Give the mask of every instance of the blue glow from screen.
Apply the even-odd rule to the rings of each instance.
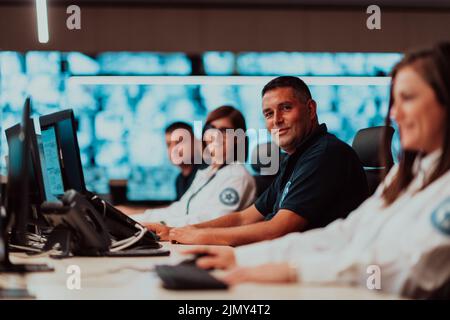
[[[241,110],[246,118],[248,128],[263,129],[265,125],[261,112],[261,87],[256,85],[234,86],[206,85],[202,86],[96,85],[71,85],[67,80],[71,74],[84,75],[189,75],[193,73],[193,63],[185,53],[107,52],[92,56],[77,52],[30,52],[24,53],[0,51],[0,98],[1,142],[0,173],[5,174],[5,159],[7,148],[4,130],[20,121],[21,112],[26,95],[32,95],[34,117],[68,108],[74,109],[78,130],[78,138],[87,188],[98,193],[107,193],[109,179],[128,179],[129,198],[136,200],[150,199],[154,200],[173,199],[175,195],[174,181],[178,171],[168,160],[164,138],[164,127],[175,121],[183,121],[193,124],[195,120],[203,121],[208,112],[223,104],[231,104]],[[207,52],[201,56],[204,73],[208,75],[280,75],[289,74],[313,76],[369,76],[388,75],[392,67],[403,55],[395,53],[322,53],[276,52],[257,53]],[[327,124],[330,131],[349,144],[359,129],[382,124],[387,111],[389,94],[387,86],[311,86],[311,92],[318,105],[319,121]],[[256,145],[256,135],[249,136],[251,149]],[[398,138],[394,143],[394,149],[398,147]]]
[[[55,132],[55,128],[51,127],[41,132],[41,139],[44,156],[45,162],[44,160],[43,170],[44,182],[48,182],[45,185],[47,199],[61,195],[64,193],[64,189],[62,176],[60,164],[59,159],[59,154]]]

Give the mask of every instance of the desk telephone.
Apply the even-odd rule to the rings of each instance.
[[[58,243],[63,252],[62,256],[67,256],[71,254],[86,256],[142,256],[167,255],[171,252],[161,249],[156,235],[103,200],[91,192],[80,193],[74,190],[67,190],[59,202],[44,202],[41,207],[42,211],[54,229],[47,242],[46,249],[52,249]]]

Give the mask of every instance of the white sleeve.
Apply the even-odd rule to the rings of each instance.
[[[356,285],[367,287],[376,283],[375,278],[378,272],[380,289],[387,292],[398,294],[413,298],[428,298],[438,289],[445,284],[450,285],[450,236],[441,234],[433,230],[420,235],[420,240],[392,254],[384,255],[376,250],[367,249],[367,251],[356,256],[336,253],[331,255],[325,254],[312,256],[306,255],[297,259],[293,264],[297,268],[299,280],[306,283],[335,284]],[[390,251],[390,247],[384,250]]]
[[[198,212],[187,215],[165,215],[163,221],[170,226],[177,227],[204,222],[218,218],[229,213],[244,209],[247,204],[251,204],[254,198],[255,192],[255,187],[253,179],[251,176],[235,176],[223,182],[224,182],[219,190],[210,196],[201,195],[204,200],[203,208]]]
[[[141,223],[158,223],[166,220],[168,216],[179,216],[183,214],[183,209],[181,205],[180,206],[180,201],[176,201],[167,207],[162,208],[150,209],[145,210],[142,214],[133,215],[132,218],[137,221]]]
[[[351,260],[337,254],[329,255],[318,255],[312,256],[306,255],[290,263],[297,268],[298,278],[302,283],[325,284],[336,285],[334,284],[354,285],[365,287],[373,286],[378,282],[374,279],[379,275],[379,288],[383,291],[415,298],[427,298],[439,288],[450,280],[450,242],[439,246],[431,247],[424,251],[417,253],[414,247],[408,252],[402,252],[388,260],[379,261],[374,253],[363,254]]]
[[[450,218],[448,208],[450,198],[447,198],[435,208],[434,203],[438,199],[433,199],[430,210],[422,211],[420,216],[414,219],[424,218],[418,221],[417,229],[411,230],[404,230],[403,238],[399,238],[393,247],[386,246],[380,247],[367,247],[363,252],[351,252],[351,250],[344,250],[340,253],[311,255],[300,256],[293,264],[297,267],[299,279],[303,282],[326,284],[335,284],[358,285],[364,287],[372,286],[377,272],[381,290],[414,298],[423,298],[428,297],[445,284],[450,285]],[[371,222],[367,220],[361,226],[361,231],[365,229],[364,225]],[[437,208],[443,208],[440,212],[439,218],[437,218]],[[443,190],[449,190],[444,186]],[[405,239],[403,243],[399,240]]]
[[[334,221],[324,228],[315,229],[301,233],[292,233],[278,239],[248,245],[239,247],[235,250],[237,265],[255,265],[272,262],[295,261],[304,255],[325,254],[330,254],[333,252],[339,252],[351,239],[353,233],[365,216],[366,208],[370,206],[370,203],[363,203],[359,208],[354,211],[345,219],[339,219]],[[366,202],[371,200],[369,198]]]

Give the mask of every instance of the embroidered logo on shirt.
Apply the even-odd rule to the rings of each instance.
[[[289,191],[289,188],[291,184],[291,181],[288,181],[287,184],[286,184],[284,189],[280,200],[278,208],[279,207],[281,207],[284,200],[286,196]]]
[[[226,205],[231,206],[237,204],[239,201],[239,197],[238,193],[235,189],[231,188],[226,188],[221,192],[219,197],[221,202]]]
[[[450,198],[448,198],[442,202],[433,212],[431,218],[433,225],[440,231],[447,235],[450,235]]]

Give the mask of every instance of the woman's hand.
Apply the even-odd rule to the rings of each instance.
[[[169,233],[172,228],[158,223],[145,223],[144,225],[148,230],[152,231],[158,236],[159,236],[161,241],[168,241],[169,239]]]
[[[203,229],[196,228],[192,226],[184,226],[186,227],[175,228],[171,229],[169,235],[169,240],[174,243],[189,244],[205,244],[208,242],[205,238],[206,234]]]
[[[292,283],[298,281],[297,274],[296,270],[291,266],[287,263],[271,263],[253,267],[238,267],[233,269],[226,275],[220,278],[225,282],[231,285],[247,282],[268,283]]]

